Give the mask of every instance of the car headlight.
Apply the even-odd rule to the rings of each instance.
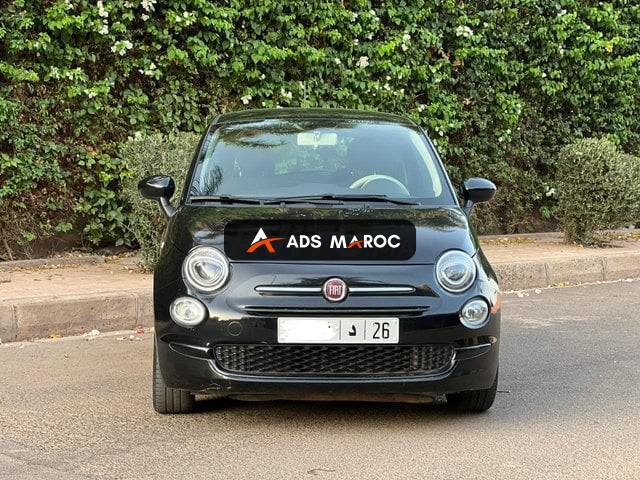
[[[446,290],[453,293],[459,293],[468,289],[472,284],[476,277],[476,265],[472,258],[465,252],[458,250],[450,250],[441,255],[436,264],[436,276],[439,284]]]
[[[182,267],[182,271],[183,277],[188,285],[201,292],[206,293],[212,293],[221,288],[226,282],[229,276],[229,263],[227,257],[217,249],[212,247],[194,247],[184,260]]]
[[[195,327],[204,321],[207,317],[208,312],[206,307],[201,302],[194,298],[185,296],[175,299],[170,306],[170,314],[172,319],[179,325],[186,328]]]
[[[490,309],[487,301],[482,298],[476,297],[476,298],[469,300],[462,308],[460,312],[460,322],[466,327],[472,329],[477,329],[483,327],[487,323],[489,316],[489,311]]]

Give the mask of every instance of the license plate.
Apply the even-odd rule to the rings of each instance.
[[[325,344],[353,343],[358,344],[393,344],[399,342],[399,318],[343,318],[301,317],[283,317],[278,319],[278,343],[302,343]]]

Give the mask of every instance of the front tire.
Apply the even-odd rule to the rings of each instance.
[[[153,359],[153,406],[156,412],[163,414],[172,414],[189,413],[193,411],[195,407],[195,396],[187,391],[173,388],[167,387],[162,377],[155,343],[154,342]]]
[[[495,379],[491,387],[487,389],[461,392],[446,395],[447,402],[447,406],[452,409],[460,412],[471,413],[478,413],[487,411],[493,404],[497,393],[498,375],[498,371],[496,371]]]

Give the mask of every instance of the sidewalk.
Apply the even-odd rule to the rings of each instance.
[[[139,273],[134,258],[108,259],[90,257],[76,259],[52,260],[53,264],[18,268],[9,262],[0,265],[0,339],[4,342],[60,335],[80,334],[95,329],[101,331],[135,329],[140,326],[151,326],[153,322],[152,287],[152,275]],[[614,235],[610,248],[584,248],[574,245],[564,245],[560,233],[481,237],[482,248],[498,274],[503,291],[517,290],[600,281],[640,278],[640,230],[627,230]]]

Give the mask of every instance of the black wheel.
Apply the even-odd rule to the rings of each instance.
[[[156,412],[163,414],[189,413],[193,411],[195,406],[195,396],[187,391],[167,387],[162,377],[161,373],[155,344],[154,343],[153,358],[153,406]]]
[[[498,377],[498,372],[497,370],[493,385],[487,389],[461,392],[452,394],[447,394],[446,397],[448,407],[457,411],[469,413],[475,413],[487,411],[493,405],[497,391]]]

